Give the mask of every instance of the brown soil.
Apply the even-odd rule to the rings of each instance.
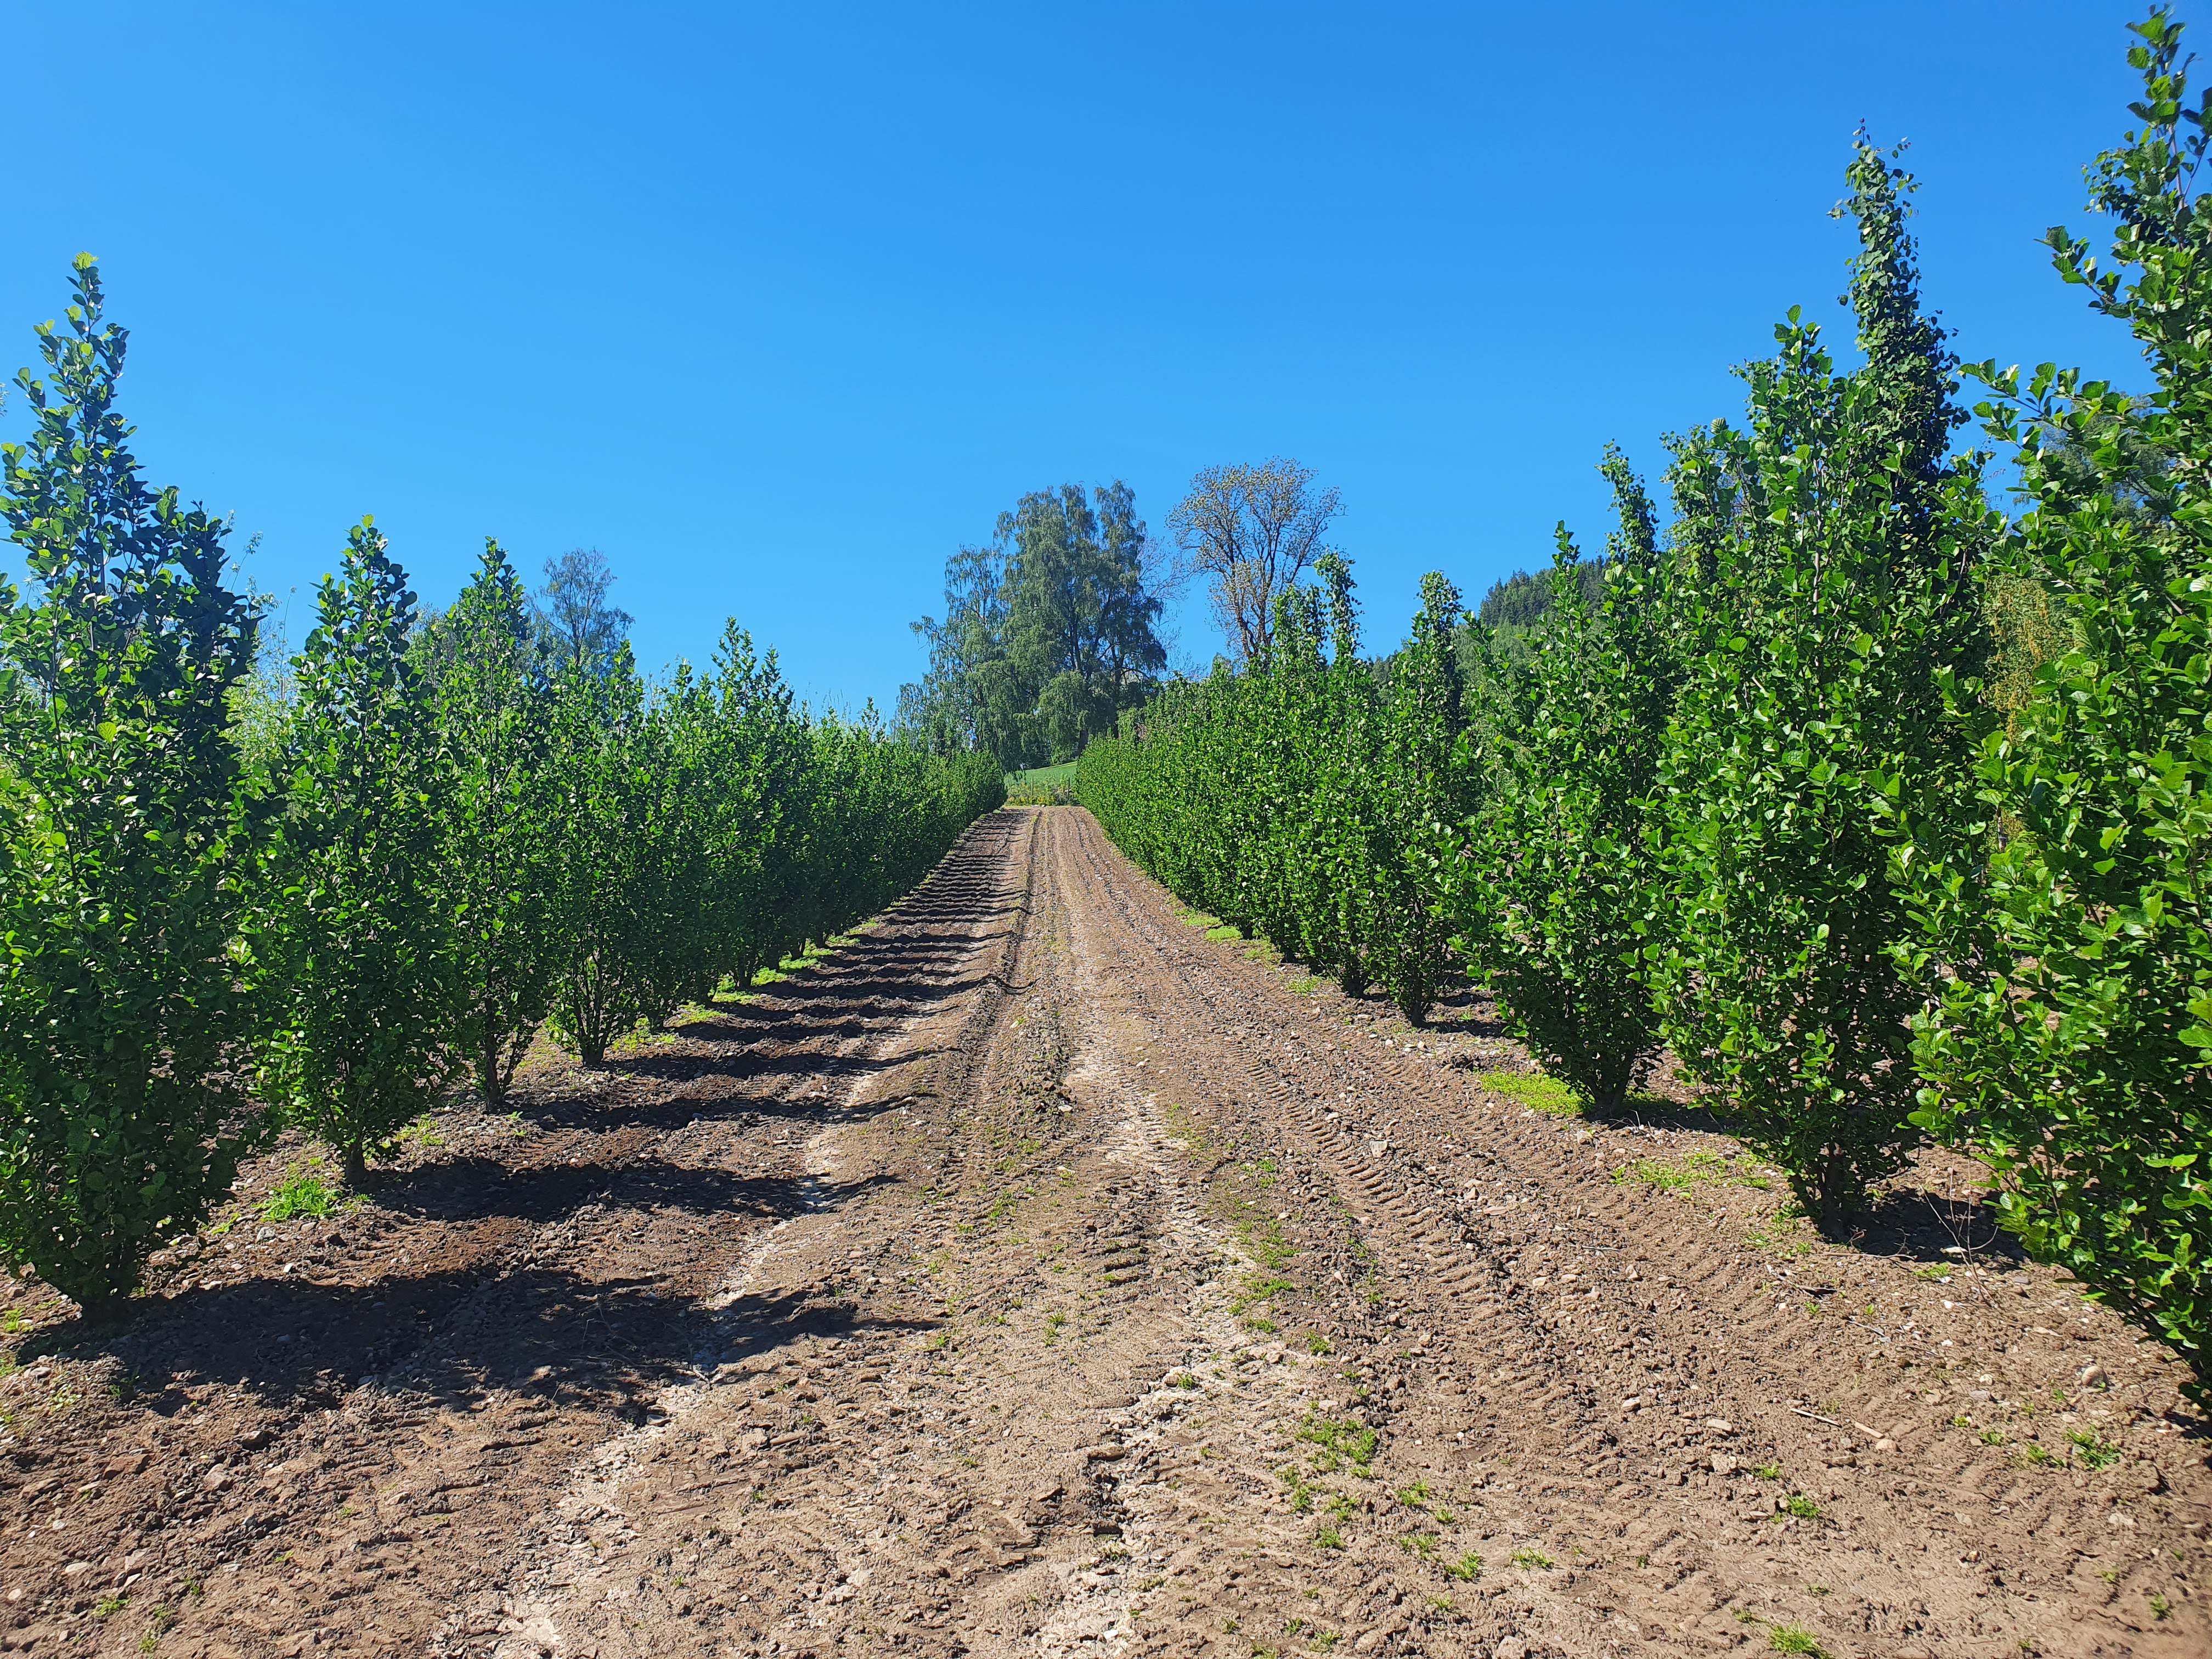
[[[912,900],[814,969],[591,1071],[543,1060],[507,1118],[453,1107],[344,1215],[204,1239],[119,1335],[55,1322],[20,1339],[24,1367],[0,1383],[0,1649],[35,1653],[558,1655],[878,1653],[1603,1655],[1731,1649],[1858,1655],[2201,1655],[2212,1648],[2200,1573],[2212,1472],[2172,1363],[2059,1277],[1995,1249],[1966,1171],[1935,1164],[1894,1194],[1856,1249],[1827,1244],[1785,1216],[1783,1185],[1695,1110],[1660,1101],[1607,1124],[1532,1112],[1510,1094],[1525,1063],[1469,1000],[1424,1031],[1187,921],[1073,808],[988,818]],[[294,1147],[255,1171],[248,1201],[307,1152]]]

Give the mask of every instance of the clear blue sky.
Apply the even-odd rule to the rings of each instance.
[[[373,511],[428,600],[447,603],[489,532],[535,581],[547,556],[586,544],[609,556],[643,662],[706,655],[726,614],[781,649],[793,682],[818,702],[890,703],[922,659],[906,623],[939,605],[943,559],[1030,488],[1126,477],[1155,531],[1196,468],[1287,453],[1343,490],[1341,526],[1379,640],[1399,636],[1421,570],[1442,568],[1473,596],[1510,568],[1544,563],[1557,518],[1598,542],[1605,500],[1591,466],[1609,438],[1656,473],[1662,433],[1741,408],[1729,365],[1765,352],[1788,305],[1836,322],[1849,230],[1829,218],[1855,124],[1913,143],[1928,290],[1970,357],[2074,362],[2131,377],[2130,344],[2051,276],[2033,238],[2055,221],[2086,228],[2081,167],[2126,125],[2125,4],[2062,3],[1524,6],[897,6],[59,5],[7,0],[9,203],[0,232],[0,363],[30,362],[32,324],[59,314],[70,255],[94,250],[134,343],[124,393],[152,474],[264,536],[252,575],[292,602],[291,638],[354,518]],[[1198,603],[1180,617],[1181,655],[1203,662],[1216,641]]]

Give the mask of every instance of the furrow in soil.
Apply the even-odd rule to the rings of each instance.
[[[1775,1175],[1692,1111],[1596,1123],[1522,1104],[1528,1062],[1469,994],[1419,1030],[1193,917],[1126,862],[1079,808],[994,814],[914,896],[825,958],[588,1069],[541,1054],[512,1116],[455,1107],[355,1212],[184,1254],[124,1336],[55,1352],[39,1425],[15,1430],[16,1516],[4,1548],[9,1646],[39,1651],[500,1655],[1377,1653],[1504,1656],[1818,1648],[1830,1654],[2197,1654],[2212,1640],[2195,1586],[2212,1482],[2172,1365],[2051,1274],[1994,1249],[1972,1206],[1901,1196],[1881,1237],[1831,1244],[1792,1220]]]

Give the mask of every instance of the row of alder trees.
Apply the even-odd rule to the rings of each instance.
[[[1360,987],[1378,982],[1416,1019],[1455,956],[1495,990],[1507,1018],[1547,1067],[1601,1107],[1619,1106],[1663,1049],[1723,1100],[1748,1140],[1787,1171],[1805,1210],[1836,1231],[1929,1135],[1971,1152],[1996,1171],[1999,1213],[2032,1249],[2159,1332],[2206,1377],[2207,1225],[2212,1214],[2212,201],[2191,193],[2207,130],[2184,100],[2179,27],[2162,10],[2138,27],[2142,127],[2091,169],[2094,203],[2120,224],[2106,270],[2063,231],[2050,237],[2059,273],[2140,340],[2156,391],[2132,398],[2069,372],[1971,370],[1989,392],[1975,413],[2017,465],[2024,512],[2010,520],[1990,506],[1986,453],[1957,450],[1956,365],[1920,303],[1902,173],[1863,141],[1848,171],[1860,246],[1849,289],[1863,365],[1844,374],[1794,312],[1772,359],[1747,367],[1748,417],[1672,441],[1668,529],[1622,457],[1606,458],[1619,514],[1595,599],[1563,527],[1549,611],[1523,635],[1474,627],[1468,652],[1448,648],[1455,596],[1431,576],[1410,645],[1381,665],[1359,658],[1346,574],[1284,600],[1274,646],[1245,670],[1174,691],[1084,756],[1076,793],[1130,854],[1180,894]]]
[[[225,585],[224,525],[144,485],[112,401],[126,336],[103,320],[97,271],[80,255],[67,325],[40,331],[46,376],[19,375],[33,430],[4,449],[0,507],[38,595],[0,598],[0,1251],[95,1312],[131,1292],[155,1248],[199,1224],[228,1194],[240,1163],[294,1123],[338,1150],[353,1180],[446,1088],[466,1078],[496,1105],[541,1026],[592,1062],[641,1019],[656,1024],[869,915],[918,881],[969,823],[1004,799],[1000,768],[987,756],[933,757],[864,722],[811,717],[732,623],[708,672],[642,683],[625,647],[599,655],[548,652],[520,580],[495,544],[453,607],[426,621],[382,535],[364,520],[320,590],[317,625],[291,664],[292,696],[240,719],[257,657],[256,607]]]

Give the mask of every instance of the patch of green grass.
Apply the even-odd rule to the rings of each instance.
[[[1341,1551],[1346,1547],[1340,1529],[1336,1525],[1325,1525],[1316,1531],[1314,1541],[1318,1548]]]
[[[1310,1458],[1317,1473],[1328,1474],[1348,1465],[1354,1474],[1363,1479],[1372,1477],[1370,1468],[1376,1445],[1376,1431],[1352,1419],[1332,1419],[1316,1412],[1309,1414],[1301,1425],[1297,1437],[1316,1447]]]
[[[1824,1651],[1810,1632],[1795,1626],[1777,1626],[1770,1629],[1770,1647],[1774,1651],[1788,1654],[1824,1656]]]
[[[284,1223],[302,1216],[325,1217],[337,1209],[341,1197],[315,1170],[302,1170],[296,1165],[289,1167],[286,1177],[274,1187],[262,1206],[262,1218],[268,1223]]]
[[[1481,1073],[1480,1081],[1489,1090],[1537,1111],[1553,1116],[1579,1116],[1584,1105],[1571,1087],[1543,1073],[1492,1071]]]
[[[1540,1550],[1533,1548],[1520,1548],[1512,1552],[1510,1559],[1514,1566],[1525,1570],[1544,1570],[1552,1568],[1554,1565],[1553,1560]]]
[[[1469,1551],[1446,1568],[1448,1577],[1464,1582],[1474,1582],[1480,1575],[1483,1565],[1482,1558],[1474,1551]]]
[[[1437,1541],[1435,1534],[1424,1532],[1417,1532],[1401,1536],[1398,1541],[1401,1548],[1425,1561],[1433,1558]]]
[[[2040,1444],[2031,1443],[2022,1448],[2016,1460],[2021,1467],[2039,1467],[2056,1461],[2052,1454]]]
[[[1071,762],[1011,772],[1005,775],[1005,786],[1010,793],[1020,790],[1048,790],[1055,787],[1071,787],[1074,782],[1078,763]]]
[[[175,1620],[175,1614],[168,1607],[158,1604],[149,1609],[149,1625],[138,1643],[138,1650],[143,1653],[152,1653],[157,1650],[161,1638]]]
[[[1755,1477],[1763,1480],[1778,1480],[1783,1478],[1783,1468],[1778,1462],[1770,1462],[1754,1466],[1753,1471]]]
[[[1992,1446],[2001,1446],[2008,1443],[2008,1437],[2002,1429],[1994,1427],[1983,1431],[1978,1437],[1982,1444]]]
[[[2078,1450],[2082,1465],[2092,1470],[2100,1470],[2118,1462],[2123,1454],[2118,1445],[2103,1441],[2095,1431],[2069,1431],[2065,1438]]]
[[[1223,923],[1205,929],[1205,937],[1210,940],[1219,942],[1242,941],[1245,937],[1239,928],[1233,925]]]
[[[1790,1516],[1801,1519],[1818,1519],[1822,1512],[1818,1504],[1802,1493],[1794,1493],[1784,1501],[1784,1510]]]
[[[1295,1282],[1275,1274],[1256,1273],[1247,1277],[1237,1296],[1230,1302],[1230,1311],[1235,1315],[1243,1315],[1249,1308],[1271,1300],[1281,1292],[1297,1289]]]
[[[1632,1178],[1659,1188],[1675,1191],[1686,1190],[1703,1182],[1723,1178],[1727,1173],[1726,1160],[1716,1152],[1691,1151],[1678,1160],[1640,1158],[1614,1170],[1612,1176],[1615,1184],[1624,1184]]]
[[[94,1610],[99,1618],[106,1619],[121,1611],[128,1605],[128,1597],[119,1593],[112,1593],[101,1596],[95,1602]]]
[[[1309,1334],[1307,1344],[1309,1352],[1316,1355],[1326,1355],[1332,1352],[1332,1346],[1328,1336],[1319,1332],[1313,1332]]]
[[[426,1113],[419,1116],[399,1132],[394,1139],[399,1145],[414,1144],[426,1149],[445,1146],[446,1142],[440,1133],[433,1114]]]

